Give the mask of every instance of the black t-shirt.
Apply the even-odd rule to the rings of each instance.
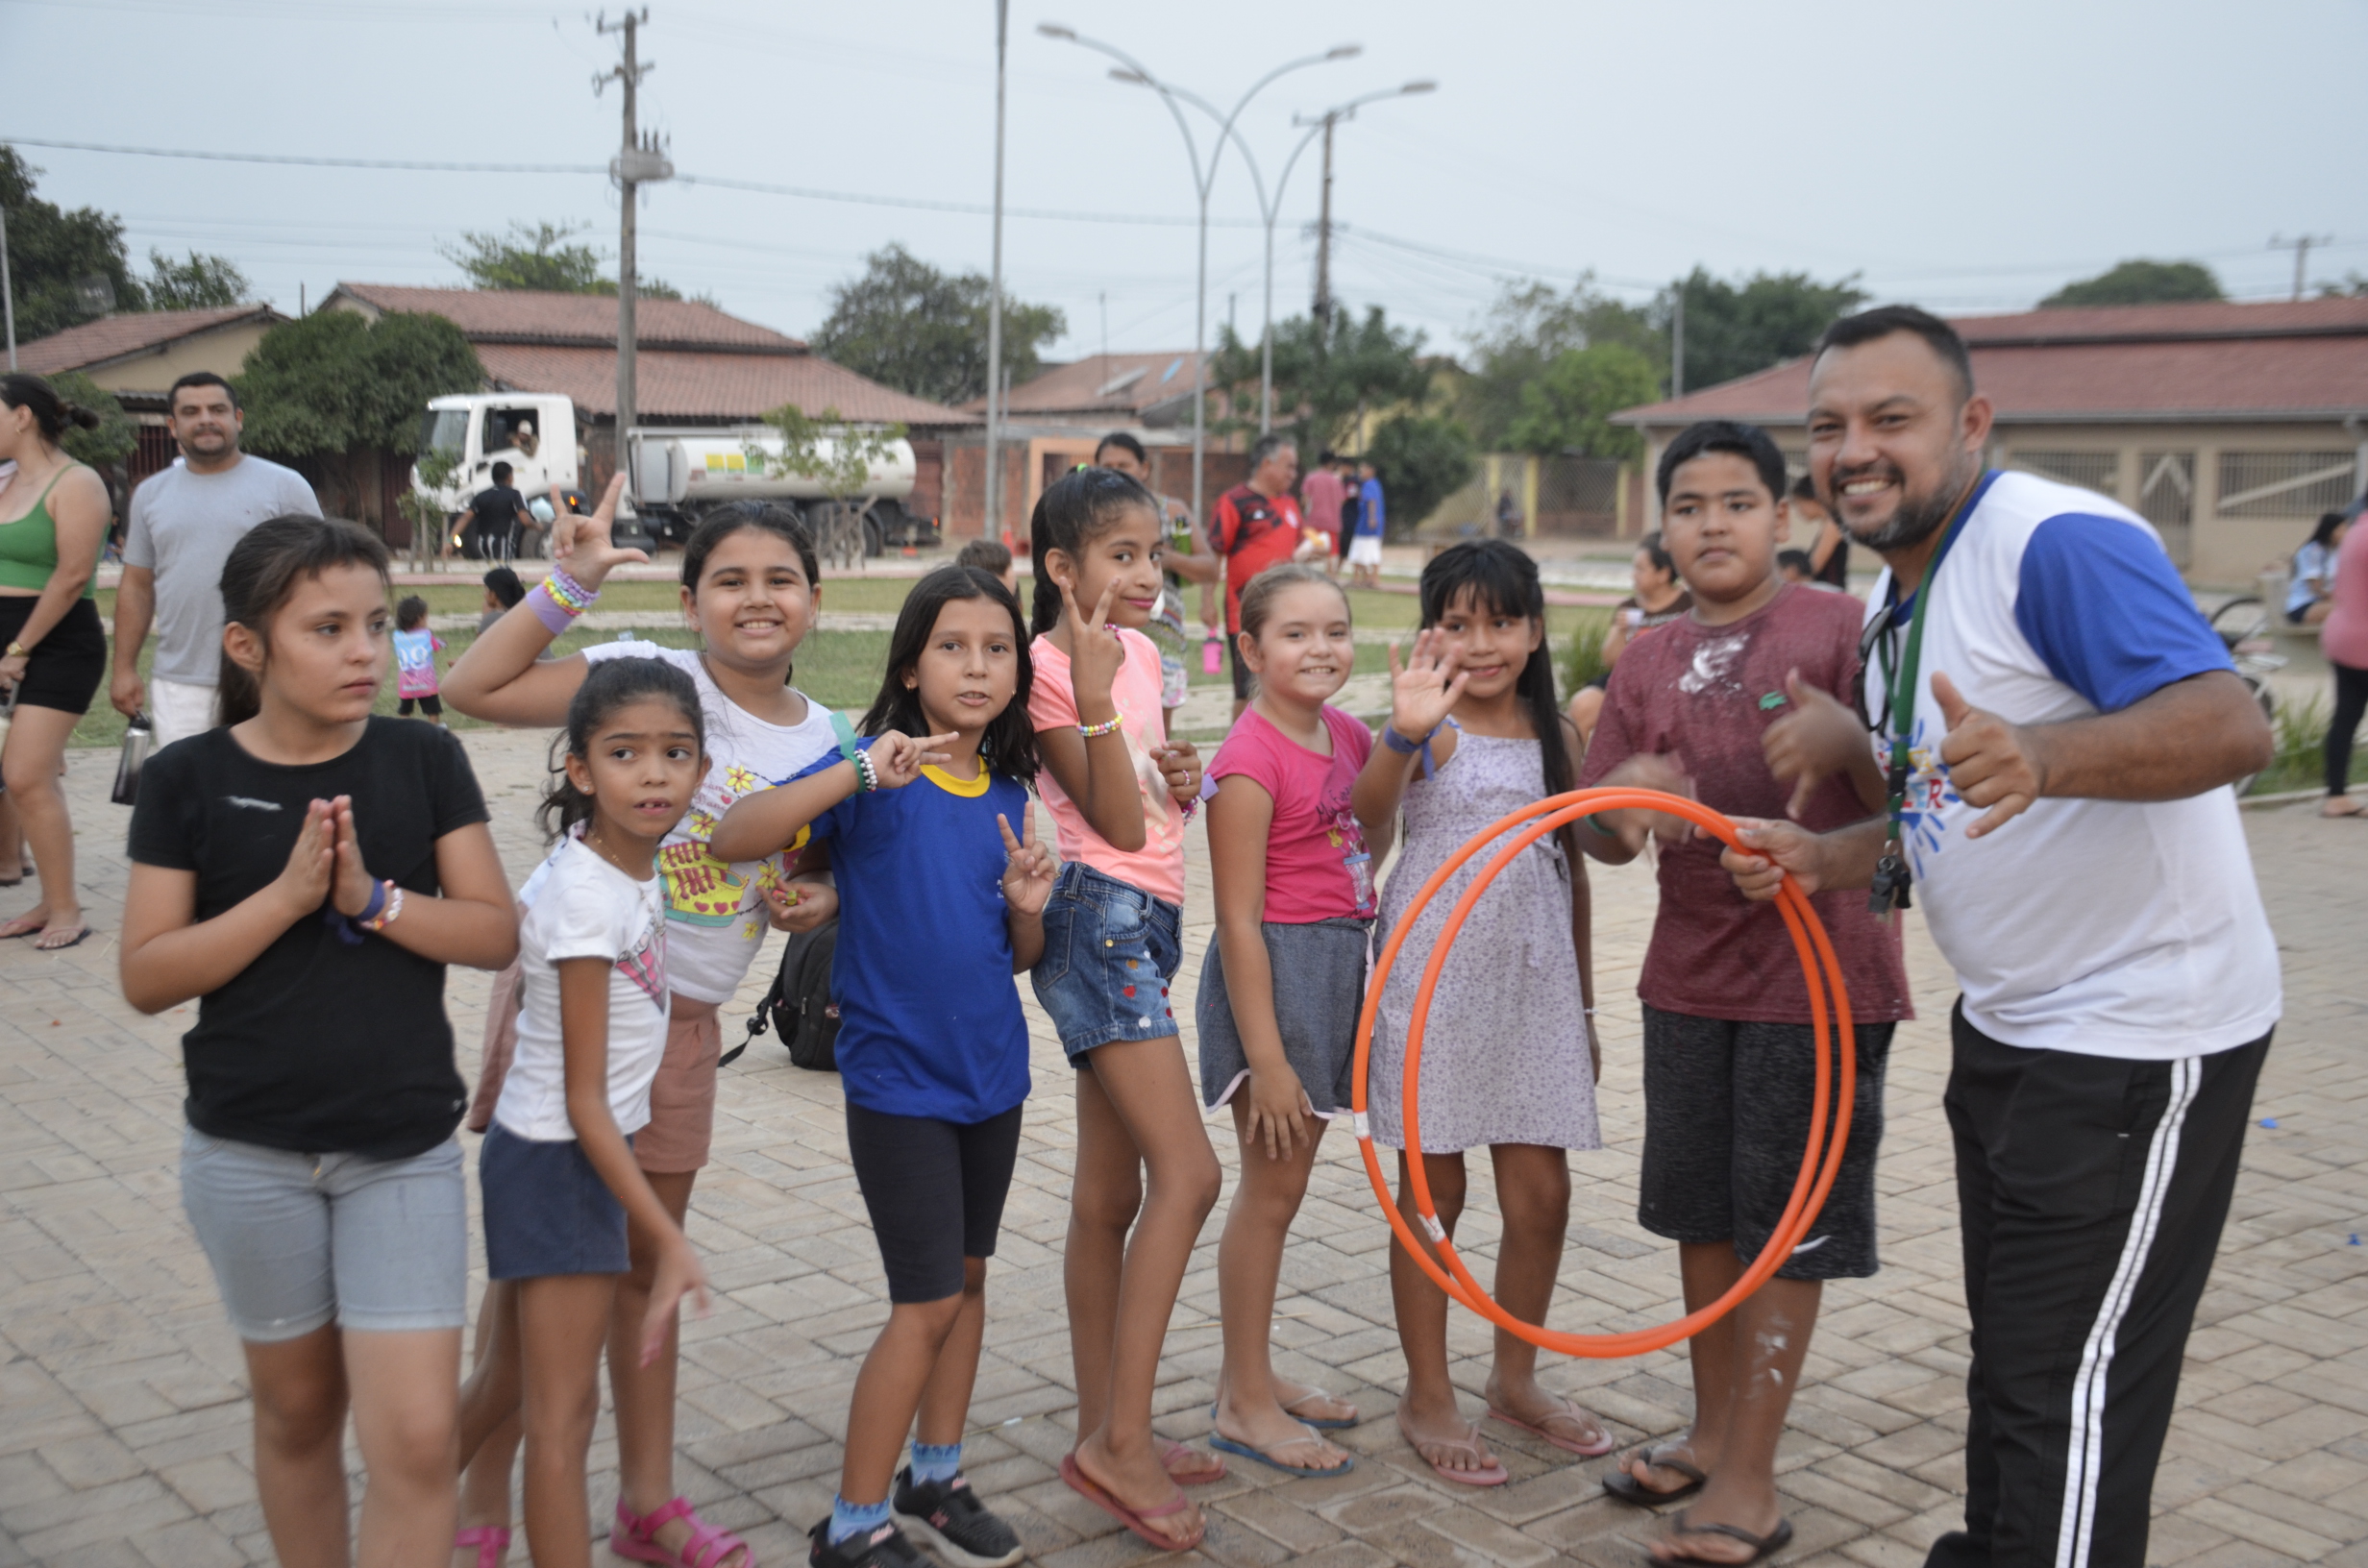
[[[481,491],[472,502],[474,520],[470,529],[481,556],[499,552],[499,544],[509,541],[513,553],[523,529],[523,522],[529,515],[523,496],[513,487],[496,485]]]
[[[184,1038],[188,1122],[208,1136],[303,1153],[351,1152],[390,1160],[421,1153],[450,1137],[467,1104],[443,999],[445,968],[376,935],[351,944],[318,914],[296,921],[244,970],[200,1001],[196,1025]],[[129,857],[138,863],[197,873],[195,919],[215,918],[266,886],[284,871],[310,800],[349,795],[366,870],[417,894],[437,894],[436,841],[446,834],[489,817],[461,744],[442,727],[374,716],[352,749],[326,763],[290,767],[259,762],[222,727],[175,743],[147,761],[131,826]]]

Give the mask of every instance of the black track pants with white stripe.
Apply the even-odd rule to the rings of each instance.
[[[1932,1547],[1926,1568],[2136,1568],[2145,1560],[2152,1481],[2170,1420],[2186,1340],[2229,1209],[2267,1037],[2239,1048],[2166,1062],[2139,1062],[2004,1045],[1969,1026],[1960,1007],[1953,1018],[1953,1067],[1944,1102],[1954,1137],[1967,1299],[1973,1325],[1973,1363],[1968,1373],[1967,1530],[1947,1533]]]

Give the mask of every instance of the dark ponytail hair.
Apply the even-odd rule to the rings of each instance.
[[[389,555],[384,544],[375,535],[349,522],[291,514],[269,519],[249,529],[231,550],[218,581],[227,622],[248,627],[268,655],[269,624],[302,582],[345,566],[364,566],[375,572],[383,585],[390,586]],[[216,723],[227,727],[258,715],[260,705],[260,682],[224,651],[220,657],[216,703]]]
[[[1131,508],[1144,507],[1157,522],[1161,508],[1150,491],[1132,477],[1097,466],[1073,470],[1047,487],[1036,504],[1030,522],[1031,546],[1038,570],[1032,596],[1031,636],[1048,633],[1058,625],[1062,603],[1061,589],[1042,569],[1048,552],[1058,549],[1077,563],[1086,543],[1112,527]]]
[[[1637,546],[1638,551],[1646,555],[1655,569],[1676,580],[1677,575],[1673,555],[1666,550],[1661,530],[1652,530],[1641,535]]]
[[[98,414],[61,397],[46,380],[32,374],[11,373],[0,377],[0,401],[14,408],[30,409],[42,439],[53,447],[61,441],[68,426],[87,429],[96,428],[101,422]]]
[[[1528,554],[1505,541],[1486,540],[1458,543],[1439,552],[1424,568],[1419,580],[1420,623],[1425,629],[1437,625],[1460,598],[1468,595],[1481,612],[1536,620],[1542,635],[1517,676],[1515,691],[1521,698],[1541,745],[1544,790],[1549,797],[1575,788],[1575,770],[1556,692],[1556,678],[1550,637],[1545,635],[1545,602],[1538,565]],[[1578,850],[1571,826],[1565,826],[1557,835],[1575,864]]]
[[[570,702],[564,733],[554,741],[550,781],[536,814],[548,840],[557,840],[593,816],[594,796],[577,789],[565,771],[564,757],[587,758],[595,732],[619,707],[651,698],[671,701],[681,711],[704,754],[705,728],[697,687],[689,675],[679,668],[660,660],[627,657],[593,663]]]
[[[797,553],[810,589],[821,583],[819,559],[813,537],[801,512],[794,506],[777,502],[752,500],[735,502],[705,512],[685,542],[680,576],[681,584],[696,597],[700,579],[714,549],[724,540],[742,531],[769,531],[788,543]],[[791,680],[794,671],[784,673],[784,685]]]
[[[996,576],[977,568],[952,564],[937,568],[920,579],[904,600],[894,627],[882,687],[858,726],[868,736],[894,730],[917,738],[932,733],[916,689],[904,686],[904,676],[916,668],[934,631],[941,611],[950,601],[991,599],[1010,614],[1015,639],[1017,680],[1011,702],[989,724],[979,746],[982,764],[1032,789],[1040,766],[1034,730],[1027,712],[1033,677],[1028,637],[1023,627],[1019,601]]]

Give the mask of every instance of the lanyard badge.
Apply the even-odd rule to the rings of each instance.
[[[1914,593],[1904,647],[1896,670],[1886,667],[1886,707],[1891,711],[1892,726],[1887,779],[1888,835],[1870,883],[1869,912],[1881,916],[1912,908],[1911,892],[1913,878],[1904,852],[1904,821],[1912,767],[1912,752],[1921,645],[1938,573],[1983,486],[1977,481],[1959,502],[1944,526],[1940,542]]]

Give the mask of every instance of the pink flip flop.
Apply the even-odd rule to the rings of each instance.
[[[1598,1443],[1585,1446],[1573,1440],[1555,1435],[1542,1425],[1526,1422],[1492,1405],[1488,1412],[1490,1417],[1533,1434],[1560,1449],[1586,1458],[1599,1457],[1610,1452],[1617,1445],[1616,1439],[1588,1412],[1567,1397],[1561,1402],[1562,1409],[1546,1417],[1548,1421],[1565,1420],[1594,1425],[1602,1434]]]
[[[1179,1485],[1193,1486],[1213,1484],[1225,1479],[1229,1472],[1224,1461],[1216,1456],[1201,1453],[1179,1441],[1155,1438],[1159,1442],[1162,1466]],[[1213,1473],[1204,1470],[1190,1481],[1176,1474],[1176,1461],[1179,1456],[1204,1465],[1215,1465]]]
[[[1193,1506],[1179,1488],[1170,1501],[1148,1508],[1133,1509],[1087,1477],[1076,1463],[1073,1455],[1065,1455],[1060,1461],[1060,1476],[1071,1488],[1119,1521],[1140,1538],[1165,1552],[1184,1552],[1197,1547],[1205,1536],[1206,1523],[1185,1539],[1172,1539],[1151,1527],[1147,1521],[1171,1517]]]
[[[742,1555],[744,1568],[753,1568],[753,1554],[744,1541],[729,1531],[704,1523],[687,1499],[678,1496],[647,1516],[635,1516],[621,1498],[616,1507],[617,1520],[608,1545],[613,1554],[636,1561],[662,1564],[669,1568],[720,1568],[736,1553]],[[690,1525],[693,1534],[678,1552],[671,1551],[656,1540],[656,1530],[679,1517]]]
[[[456,1530],[454,1542],[456,1550],[473,1547],[477,1548],[477,1568],[500,1568],[512,1540],[512,1532],[509,1528],[497,1526],[479,1526]]]

